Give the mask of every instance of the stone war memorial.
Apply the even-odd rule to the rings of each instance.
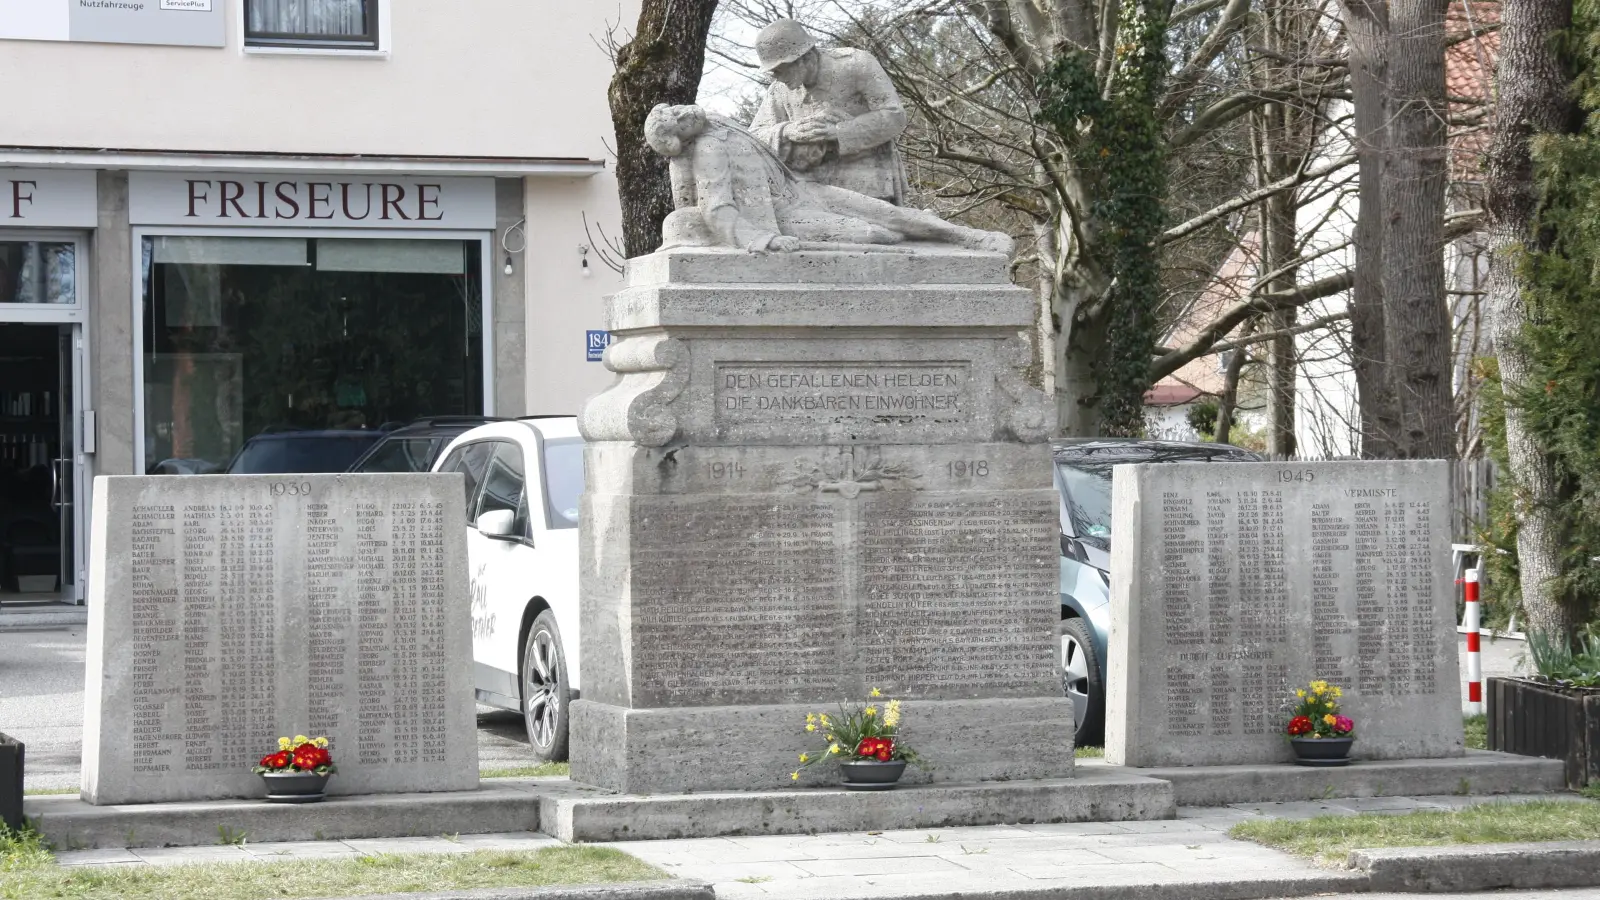
[[[626,793],[788,788],[806,712],[881,692],[905,700],[904,734],[934,766],[905,778],[946,782],[1054,778],[1072,774],[1073,717],[1057,663],[1058,514],[1047,441],[1054,421],[1050,400],[1022,378],[1032,354],[1023,333],[1036,316],[1032,296],[1007,280],[1009,237],[955,226],[927,213],[834,187],[798,180],[761,139],[696,107],[659,107],[651,115],[646,139],[672,161],[680,208],[667,220],[665,249],[629,262],[626,288],[610,299],[606,364],[619,378],[585,407],[579,422],[589,442],[581,544],[583,697],[572,708],[572,778]],[[986,738],[1004,734],[1008,752],[996,754]],[[825,783],[820,771],[806,773],[800,785]]]
[[[1220,463],[1120,466],[1113,475],[1112,608],[1106,754],[1112,764],[1147,767],[1285,762],[1293,756],[1283,733],[1288,699],[1315,678],[1343,687],[1342,706],[1358,725],[1352,756],[1362,760],[1440,758],[1464,754],[1454,601],[1451,584],[1449,463],[1441,461]]]
[[[472,790],[479,784],[460,476],[387,474],[97,478],[91,545],[94,585],[88,635],[82,797],[98,805],[261,796],[264,789],[251,767],[285,735],[327,736],[339,770],[327,787],[332,794]]]

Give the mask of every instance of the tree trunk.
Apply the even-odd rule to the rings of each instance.
[[[1224,373],[1223,389],[1219,399],[1217,420],[1214,437],[1215,442],[1224,444],[1231,443],[1231,430],[1233,426],[1237,407],[1239,381],[1245,364],[1248,358],[1248,346],[1240,346],[1229,352],[1227,364]],[[1244,325],[1241,331],[1241,339],[1247,339],[1256,331],[1254,319]]]
[[[1452,458],[1455,450],[1450,354],[1451,330],[1445,292],[1443,223],[1446,197],[1446,134],[1449,111],[1445,98],[1444,59],[1444,0],[1391,0],[1388,43],[1388,147],[1383,183],[1387,233],[1384,240],[1383,307],[1385,360],[1400,419],[1395,448],[1401,458]]]
[[[1295,337],[1285,333],[1269,343],[1269,429],[1267,449],[1272,456],[1286,459],[1294,457],[1297,451],[1296,417],[1295,413],[1297,353]],[[1296,240],[1295,205],[1293,196],[1285,194],[1274,198],[1263,205],[1264,232],[1263,237],[1263,267],[1269,271],[1283,268],[1282,274],[1272,280],[1267,288],[1274,292],[1294,290],[1298,268],[1285,264],[1299,256]],[[1292,308],[1270,314],[1267,326],[1270,331],[1287,331],[1295,326],[1298,311]],[[1281,157],[1273,162],[1293,165],[1294,161]]]
[[[1383,263],[1384,255],[1383,164],[1386,152],[1385,103],[1385,50],[1388,30],[1387,7],[1381,0],[1345,0],[1344,15],[1348,40],[1358,161],[1359,209],[1354,234],[1354,281],[1349,300],[1352,358],[1360,414],[1361,454],[1364,458],[1393,458],[1397,453],[1393,440],[1398,431],[1393,394],[1387,379],[1383,318]]]
[[[1531,366],[1518,340],[1528,313],[1516,273],[1523,251],[1541,248],[1540,237],[1532,231],[1538,196],[1533,177],[1531,142],[1536,133],[1575,133],[1580,119],[1569,91],[1570,79],[1559,54],[1558,38],[1572,23],[1572,0],[1504,0],[1497,83],[1499,96],[1495,127],[1486,163],[1486,205],[1491,263],[1488,285],[1489,321],[1506,399],[1506,437],[1518,523],[1517,551],[1523,605],[1530,628],[1554,636],[1570,636],[1576,623],[1574,613],[1551,591],[1552,581],[1559,573],[1567,536],[1550,509],[1565,499],[1552,459],[1529,433],[1514,398],[1525,387]]]
[[[651,253],[661,245],[661,224],[674,207],[667,161],[650,150],[643,141],[644,121],[653,107],[660,103],[678,105],[695,103],[704,64],[706,42],[717,0],[643,0],[634,39],[618,49],[608,95],[616,139],[617,175],[622,212],[622,230],[625,253],[631,258]]]
[[[1056,287],[1056,316],[1062,324],[1063,333],[1055,340],[1055,394],[1057,401],[1058,431],[1061,436],[1088,437],[1102,435],[1103,425],[1101,412],[1098,367],[1104,363],[1108,329],[1106,316],[1102,315],[1079,322],[1078,311],[1103,294],[1105,287],[1099,283],[1091,285],[1058,283]]]

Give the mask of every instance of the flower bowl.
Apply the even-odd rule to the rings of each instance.
[[[320,774],[290,770],[281,772],[265,772],[259,773],[267,789],[266,801],[278,803],[304,803],[319,802],[326,797],[326,786],[332,774]]]
[[[1354,739],[1353,737],[1330,737],[1316,738],[1294,737],[1289,740],[1296,755],[1295,764],[1320,767],[1334,767],[1346,765],[1350,762],[1349,755]]]
[[[842,787],[851,790],[886,790],[894,788],[907,766],[906,760],[893,760],[888,762],[876,761],[853,761],[840,763],[839,767],[844,780]]]

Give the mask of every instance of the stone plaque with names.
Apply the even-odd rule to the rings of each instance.
[[[98,477],[91,546],[92,565],[82,793],[90,803],[111,804],[258,796],[265,792],[250,768],[285,735],[328,736],[338,769],[328,790],[341,794],[473,789],[477,784],[476,730],[460,475]]]
[[[1262,763],[1292,758],[1284,732],[1293,691],[1318,678],[1343,688],[1342,711],[1356,721],[1354,757],[1373,759],[1453,756],[1463,753],[1449,529],[1449,464],[1437,461],[1300,463],[1207,463],[1119,466],[1113,475],[1112,628],[1109,656],[1107,756],[1115,765],[1154,766]]]

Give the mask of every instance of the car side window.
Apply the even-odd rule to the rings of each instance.
[[[453,450],[437,470],[441,472],[460,472],[464,475],[465,487],[464,493],[466,518],[469,525],[474,524],[478,516],[475,509],[478,490],[494,450],[494,442],[476,442]]]
[[[481,516],[487,513],[502,510],[513,512],[516,518],[512,533],[521,536],[526,536],[526,516],[524,468],[521,448],[512,442],[496,442],[493,458],[489,463],[484,478],[484,487],[476,515]]]

